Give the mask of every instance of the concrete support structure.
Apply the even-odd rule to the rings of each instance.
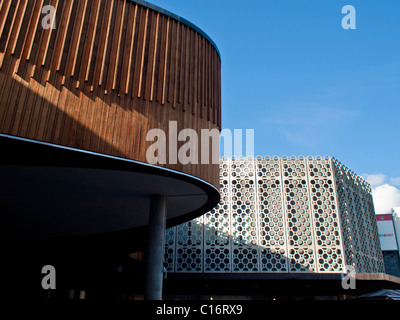
[[[167,197],[164,195],[152,195],[151,198],[148,232],[147,259],[145,281],[145,300],[161,300],[162,296],[163,270],[164,249],[166,224],[167,204]]]

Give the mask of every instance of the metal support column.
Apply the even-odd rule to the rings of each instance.
[[[150,205],[149,222],[147,238],[147,260],[145,278],[145,300],[162,300],[163,270],[164,251],[166,222],[167,206],[167,197],[164,195],[152,195],[150,201]]]

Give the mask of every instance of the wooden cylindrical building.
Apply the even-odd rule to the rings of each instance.
[[[101,221],[113,207],[113,221],[107,219],[96,229],[81,225],[81,230],[71,234],[81,234],[122,230],[146,225],[146,217],[140,218],[148,209],[146,202],[149,194],[166,192],[169,197],[168,220],[169,225],[192,218],[212,208],[219,200],[219,163],[201,163],[201,129],[221,129],[221,64],[219,52],[212,40],[201,30],[189,22],[167,11],[140,0],[2,0],[0,6],[0,135],[3,154],[1,174],[12,187],[6,187],[10,201],[3,207],[10,212],[30,211],[29,222],[34,212],[42,216],[47,206],[50,218],[55,211],[62,217],[62,202],[76,203],[75,207],[69,206],[69,215],[84,215],[86,220]],[[175,137],[184,129],[193,129],[197,134],[198,161],[187,162],[172,161],[176,156],[170,152],[172,142],[178,150],[188,141]],[[149,165],[147,151],[154,142],[146,138],[151,129],[160,129],[166,133],[166,161]],[[35,204],[41,206],[41,213],[31,205],[15,204],[17,189],[26,192],[23,202],[33,201],[34,196],[41,198],[39,191],[29,190],[37,184],[52,195],[42,196],[43,203],[35,200]],[[135,217],[128,223],[129,209],[136,213]],[[26,180],[24,184],[16,185],[18,175]],[[72,194],[72,190],[82,191],[82,198]],[[137,175],[117,177],[122,172]],[[200,200],[190,200],[189,191]],[[45,232],[46,235],[65,235],[61,233]],[[174,136],[170,136],[170,128],[175,126]],[[187,188],[181,183],[191,184],[195,189]],[[18,164],[19,170],[9,171]],[[64,226],[66,221],[60,218]]]

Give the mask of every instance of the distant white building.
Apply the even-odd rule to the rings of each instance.
[[[400,207],[396,207],[392,209],[393,222],[396,235],[398,249],[400,246]]]
[[[389,213],[390,214],[377,214],[376,216],[378,228],[378,232],[381,246],[381,250],[385,252],[390,251],[398,251],[398,244],[397,237],[394,224],[393,215]]]
[[[400,212],[399,207],[392,209],[392,213],[384,214],[379,214],[376,216],[377,220],[378,230],[380,240],[381,248],[383,255],[386,273],[396,276],[400,277],[400,257],[399,253],[400,219]]]

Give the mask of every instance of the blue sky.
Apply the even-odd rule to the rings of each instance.
[[[388,184],[395,195],[394,205],[400,205],[400,5],[400,0],[347,0],[257,0],[249,2],[233,0],[152,0],[151,2],[187,19],[205,31],[216,43],[221,53],[222,63],[222,128],[255,129],[255,155],[332,155],[355,172],[370,181],[375,189]],[[343,5],[354,5],[356,12],[356,30],[344,30],[340,24],[344,16],[341,12]]]

